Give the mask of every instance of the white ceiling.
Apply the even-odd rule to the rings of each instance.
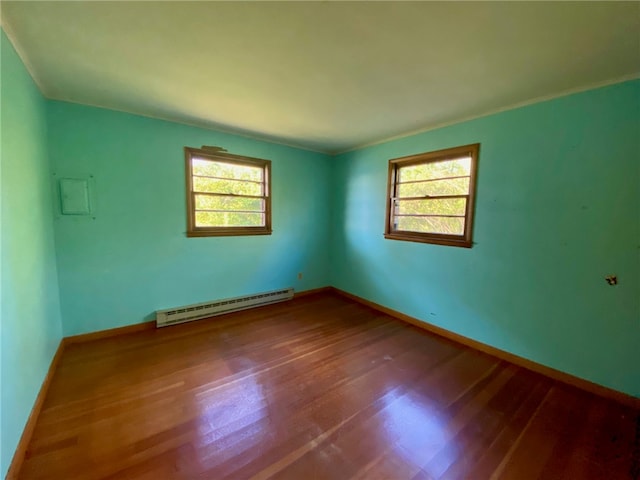
[[[493,3],[464,2],[275,2],[2,2],[2,23],[46,97],[236,132],[330,153],[338,152],[396,136],[484,114],[532,100],[637,75],[640,70],[640,2]]]

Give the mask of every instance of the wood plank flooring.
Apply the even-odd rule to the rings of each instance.
[[[194,323],[67,346],[40,414],[21,472],[21,479],[289,479],[293,480],[348,479],[438,480],[461,479],[637,479],[640,467],[638,451],[640,412],[557,382],[425,332],[332,293],[322,293],[279,304]]]

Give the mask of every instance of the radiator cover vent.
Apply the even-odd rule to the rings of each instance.
[[[289,300],[293,298],[294,288],[288,288],[286,289],[278,290],[251,295],[208,302],[169,309],[156,311],[156,324],[157,328],[201,319],[223,314],[242,310]]]

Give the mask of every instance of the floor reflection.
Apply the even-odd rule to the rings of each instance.
[[[199,412],[197,417],[199,437],[195,443],[202,467],[210,468],[242,453],[247,460],[260,454],[260,447],[271,434],[273,427],[270,417],[269,404],[266,393],[268,388],[260,381],[261,376],[249,370],[245,372],[240,380],[198,394],[197,408]]]
[[[451,444],[452,432],[449,431],[450,419],[432,405],[419,396],[410,393],[386,400],[386,405],[383,411],[384,419],[383,427],[386,434],[393,443],[395,453],[405,459],[420,467],[435,478],[458,457],[457,453]]]

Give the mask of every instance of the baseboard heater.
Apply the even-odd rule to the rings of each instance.
[[[293,299],[294,289],[292,288],[284,289],[244,296],[213,301],[169,309],[156,311],[156,324],[157,328],[183,323],[228,313],[271,304]]]

